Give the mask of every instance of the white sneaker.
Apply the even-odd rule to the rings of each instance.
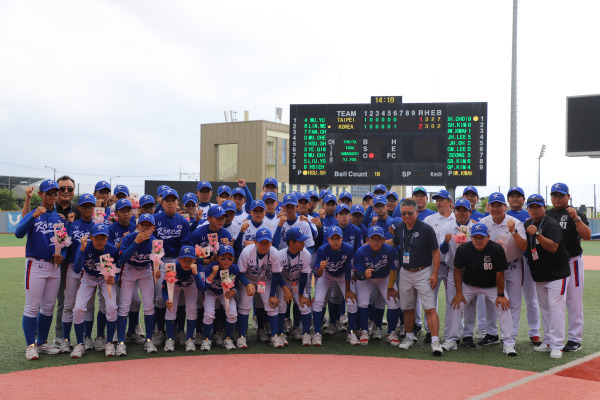
[[[315,333],[312,338],[312,345],[315,346],[321,346],[322,344],[322,335],[319,333]]]
[[[61,353],[69,353],[71,350],[71,345],[69,339],[63,339],[60,348]]]
[[[212,343],[212,341],[208,339],[204,339],[202,342],[200,351],[210,351]]]
[[[334,335],[336,332],[336,328],[335,324],[329,324],[327,328],[325,329],[324,333],[328,335]]]
[[[236,344],[237,348],[240,349],[246,349],[248,348],[247,344],[247,340],[246,337],[242,336],[241,336],[237,339]]]
[[[382,326],[387,326],[388,323],[386,319],[383,319],[382,322]]]
[[[346,338],[346,342],[353,346],[356,346],[361,344],[358,339],[354,331],[350,331],[347,335]]]
[[[541,352],[549,352],[553,349],[551,349],[549,344],[545,342],[544,341],[541,345],[534,347],[533,348],[534,351]]]
[[[231,350],[236,349],[236,345],[233,342],[231,338],[225,338],[223,342],[223,346],[226,350],[230,351]]]
[[[406,337],[405,337],[399,345],[399,348],[407,350],[414,345],[414,343],[413,339]]]
[[[117,344],[116,349],[116,356],[118,357],[127,355],[126,350],[126,346],[124,342],[121,342]]]
[[[50,344],[46,342],[46,343],[37,346],[37,349],[38,353],[43,354],[55,355],[60,353],[60,349],[56,349]]]
[[[268,336],[265,331],[265,330],[261,330],[263,329],[257,331],[257,336],[259,341],[264,343],[268,343],[270,340]]]
[[[444,351],[457,350],[457,345],[456,341],[445,341],[441,346]],[[515,354],[516,356],[516,353]]]
[[[337,333],[338,332],[347,332],[348,330],[346,326],[345,327],[341,320],[338,320],[335,325]]]
[[[383,336],[382,330],[377,328],[373,331],[373,335],[372,338],[375,339],[381,340]]]
[[[93,343],[91,337],[85,337],[83,343],[85,351],[86,350],[91,350],[95,348]]]
[[[291,319],[287,318],[286,318],[284,322],[284,331],[285,333],[289,333],[293,327],[293,325]]]
[[[85,352],[85,348],[83,344],[80,343],[76,345],[70,355],[71,358],[81,358]]]
[[[397,346],[400,344],[400,340],[399,340],[395,331],[390,332],[392,333],[386,335],[386,341],[393,346]]]
[[[513,345],[504,345],[503,348],[503,353],[509,356],[517,356],[517,353]]]
[[[361,334],[359,341],[361,345],[368,345],[369,339],[369,335],[368,331],[362,329]]]
[[[37,347],[33,344],[29,346],[27,346],[26,351],[26,359],[29,360],[38,360],[39,358]]]
[[[348,315],[346,314],[344,314],[340,316],[340,320],[342,324],[347,325],[348,323]]]
[[[186,342],[186,336],[185,332],[181,331],[182,332],[177,333],[176,338],[180,346],[185,346]]]
[[[274,335],[276,336],[272,336],[270,340],[271,341],[271,345],[275,348],[283,348],[284,346],[284,345],[279,335]]]
[[[550,358],[557,359],[563,358],[562,357],[563,353],[561,349],[552,349],[550,353]]]
[[[105,350],[105,348],[106,342],[104,337],[96,337],[93,344],[93,348],[97,351],[101,351]],[[84,340],[84,346],[85,344],[85,338]]]
[[[439,341],[436,341],[431,343],[432,353],[435,356],[441,356],[443,353],[443,349]]]
[[[187,339],[185,343],[185,348],[186,352],[192,352],[196,351],[196,347],[194,339],[190,338],[191,339]]]
[[[115,347],[113,343],[107,343],[105,347],[105,356],[107,357],[111,357],[115,356]]]
[[[301,340],[303,336],[302,333],[302,332],[299,327],[294,327],[291,332],[290,334],[293,339],[296,340]]]
[[[140,324],[138,324],[135,329],[135,335],[140,337],[145,338],[145,332],[143,328],[142,328]]]
[[[288,346],[289,344],[287,339],[287,335],[284,333],[280,335],[279,336],[281,341],[284,346]]]
[[[152,340],[149,339],[145,342],[144,346],[144,350],[149,354],[150,353],[155,353],[157,352],[157,348],[154,344]]]
[[[173,339],[170,338],[165,341],[164,350],[166,352],[173,352],[175,347],[175,343]]]
[[[311,346],[312,342],[312,338],[310,334],[306,333],[304,334],[303,334],[301,338],[303,347],[304,346]]]
[[[154,345],[158,347],[162,345],[162,344],[165,340],[165,336],[166,336],[164,331],[159,331],[161,332],[155,332],[152,336],[152,340],[154,344]]]
[[[52,346],[58,349],[60,349],[62,348],[63,340],[62,338],[55,337],[53,341]]]
[[[195,334],[195,345],[198,346],[202,344],[203,340],[203,338],[202,334],[203,333],[197,332]]]

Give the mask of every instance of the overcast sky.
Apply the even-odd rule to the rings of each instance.
[[[142,191],[144,178],[178,180],[180,170],[199,173],[199,124],[224,122],[223,110],[237,110],[239,120],[248,109],[251,119],[274,120],[275,107],[283,107],[283,123],[289,121],[289,103],[367,103],[372,95],[402,95],[404,102],[488,101],[488,187],[479,189],[482,195],[509,185],[509,155],[512,1],[305,1],[301,2],[259,1],[200,2],[196,1],[0,1],[0,175],[53,177],[48,166],[72,175],[84,190],[91,190],[96,181],[117,176],[112,182],[129,185],[132,191]],[[599,3],[587,0],[555,1],[521,1],[519,10],[518,183],[530,194],[537,190],[537,159],[542,143],[548,147],[542,162],[542,188],[560,180],[571,186],[575,204],[592,201],[600,159],[565,157],[565,96],[600,94]]]

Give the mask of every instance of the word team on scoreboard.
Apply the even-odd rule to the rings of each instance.
[[[359,104],[314,104],[290,106],[290,152],[289,175],[291,184],[328,185],[343,184],[372,185],[378,183],[397,185],[486,186],[487,102],[461,103],[402,103],[401,96],[373,96],[371,103]]]

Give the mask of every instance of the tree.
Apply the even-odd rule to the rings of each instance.
[[[482,213],[484,213],[486,212],[486,208],[488,201],[489,198],[487,197],[481,197],[479,200],[479,205],[477,206],[477,210]]]

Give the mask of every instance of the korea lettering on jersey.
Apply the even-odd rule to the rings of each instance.
[[[279,259],[278,251],[272,247],[270,248],[268,253],[261,258],[259,258],[256,250],[256,245],[253,244],[244,248],[239,258],[238,266],[240,273],[245,273],[247,278],[252,281],[256,281],[260,278],[261,279],[270,278],[273,273],[281,272],[281,263]]]
[[[382,269],[389,269],[388,255],[384,254],[380,258],[377,262],[373,262],[373,260],[369,258],[366,259],[364,265],[365,263],[365,269],[371,269],[375,270],[372,272],[376,272]],[[397,258],[394,262],[395,269],[399,269],[399,262]]]
[[[71,226],[71,231],[72,245],[69,247],[67,259],[69,263],[75,262],[77,249],[81,248],[81,240],[83,236],[88,236],[91,229],[93,225],[93,221],[87,222],[79,220],[74,222]]]
[[[152,264],[150,258],[152,242],[157,237],[151,236],[150,239],[138,244],[130,258],[126,260],[121,258],[122,262],[130,265],[136,268],[151,268]],[[134,240],[137,236],[137,233],[131,233],[124,238],[121,247],[121,253],[124,254],[126,253],[129,246],[133,245]]]
[[[270,227],[270,226],[264,223],[264,220],[257,228],[251,220],[246,230],[243,235],[243,241],[255,241],[256,239],[256,234],[260,229],[265,228],[269,229],[273,234],[274,232]]]
[[[83,268],[88,275],[95,277],[101,277],[100,273],[96,269],[96,267],[99,262],[99,257],[93,253],[95,252],[89,250],[90,243],[88,243],[88,248],[86,248],[85,257]]]
[[[182,225],[178,224],[175,228],[171,227],[163,227],[161,222],[156,222],[157,226],[155,235],[159,238],[165,240],[176,238],[179,238],[182,234],[182,229],[183,229]]]
[[[282,268],[282,276],[285,280],[293,282],[298,281],[301,273],[311,273],[311,254],[305,249],[294,256],[289,255],[287,248],[279,251],[279,256]]]
[[[348,261],[348,255],[342,253],[341,257],[332,257],[326,256],[325,259],[327,262],[326,271],[329,272],[335,273],[342,269],[345,269]]]

